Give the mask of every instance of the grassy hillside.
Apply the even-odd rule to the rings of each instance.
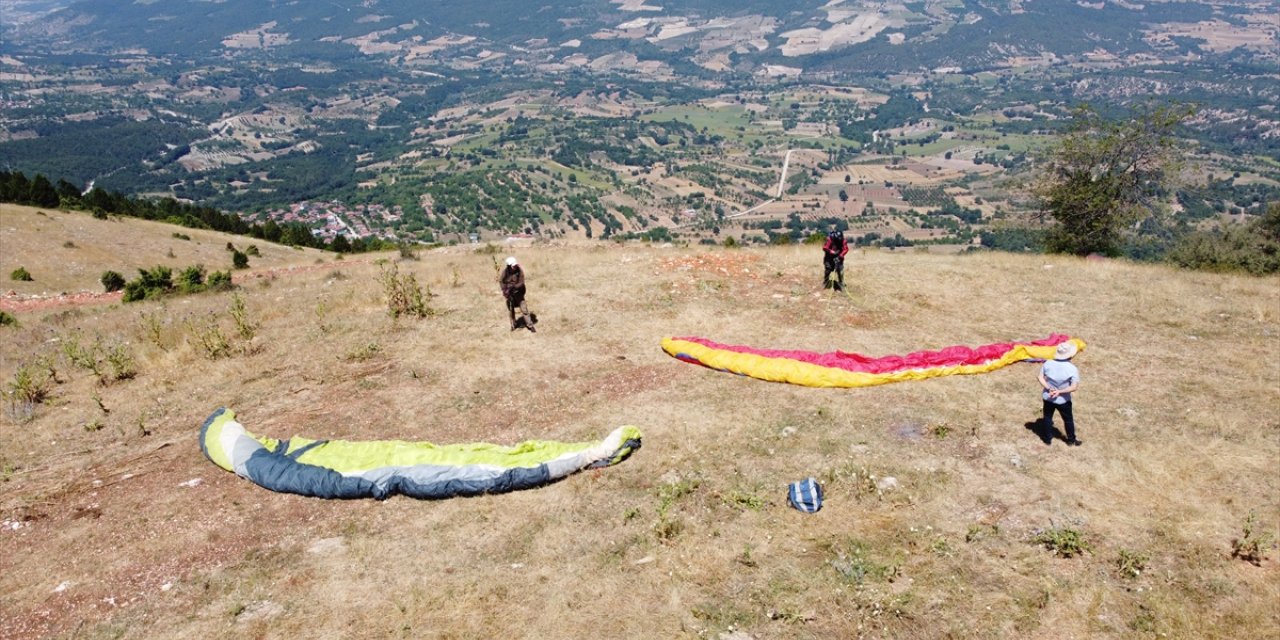
[[[452,247],[397,264],[430,288],[433,318],[390,319],[373,264],[349,264],[255,280],[236,292],[18,314],[19,326],[0,327],[0,379],[10,390],[19,371],[43,355],[58,379],[29,418],[10,402],[0,427],[0,629],[13,638],[401,637],[820,638],[1274,638],[1280,631],[1280,554],[1264,542],[1259,566],[1232,556],[1233,548],[1277,533],[1280,449],[1277,280],[1190,273],[1118,262],[1017,255],[850,254],[849,297],[820,291],[820,254],[813,246],[718,252],[604,244],[521,249],[540,332],[510,332],[493,277],[503,255]],[[528,439],[590,440],[626,423],[642,427],[645,446],[623,464],[522,493],[443,501],[325,501],[266,492],[204,460],[195,439],[200,422],[218,406],[232,407],[249,430],[273,436],[513,443]],[[761,382],[682,363],[659,350],[663,335],[692,335],[753,346],[886,354],[1047,336],[1054,331],[1084,338],[1076,413],[1083,446],[1046,445],[1024,426],[1040,412],[1035,364],[1018,364],[995,372],[851,390],[822,390]],[[136,362],[136,376],[103,384],[65,359],[60,344],[92,342],[123,344]],[[827,502],[819,514],[804,515],[785,505],[785,485],[811,475],[825,485]],[[1089,550],[1066,558],[1033,539],[1048,532],[1069,552],[1077,532]],[[215,326],[231,346],[229,354],[210,360],[205,340]],[[231,315],[236,294],[244,300],[243,336]],[[105,234],[75,243],[116,242]],[[165,246],[168,228],[149,241]],[[115,264],[86,265],[90,275]]]
[[[321,259],[331,259],[333,254],[311,249],[292,248],[248,237],[187,228],[134,218],[113,217],[107,220],[99,220],[84,212],[68,212],[0,203],[0,290],[24,297],[103,290],[99,279],[105,270],[114,270],[130,280],[138,275],[137,270],[163,264],[176,270],[202,263],[209,271],[232,269],[232,253],[227,250],[228,243],[242,251],[255,244],[260,255],[249,258],[250,272],[314,263]],[[21,266],[32,275],[32,281],[14,281],[10,274]]]

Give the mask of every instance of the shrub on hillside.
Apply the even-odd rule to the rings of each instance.
[[[139,269],[139,277],[124,284],[123,302],[132,302],[140,300],[157,298],[170,293],[191,294],[212,290],[228,290],[232,288],[231,271],[216,271],[207,275],[203,265],[187,266],[179,272],[175,283],[172,269],[164,266],[156,266],[149,270]]]
[[[31,419],[34,413],[35,405],[42,403],[49,395],[56,380],[53,370],[47,359],[41,357],[33,361],[20,364],[14,374],[13,379],[6,384],[2,391],[7,403],[7,411],[10,419],[20,423]]]
[[[10,273],[11,280],[18,281],[34,281],[32,276],[24,267],[20,266]]]
[[[106,292],[112,292],[122,290],[126,284],[126,279],[120,273],[109,270],[101,274],[100,281]]]
[[[1059,556],[1066,558],[1081,555],[1091,550],[1091,545],[1079,531],[1071,528],[1063,527],[1050,527],[1050,528],[1038,531],[1032,538],[1033,543],[1042,545]]]
[[[261,255],[257,245],[252,244],[247,247],[245,251],[246,255],[255,257],[259,257]]]
[[[17,326],[17,319],[12,315],[4,311],[0,311],[0,326]]]
[[[1243,536],[1232,541],[1232,557],[1245,560],[1256,566],[1261,566],[1267,550],[1275,545],[1274,534],[1266,529],[1265,524],[1260,525],[1254,512],[1250,512],[1243,525]]]
[[[1000,251],[1015,252],[1039,252],[1043,250],[1044,238],[1044,232],[1040,230],[1022,227],[1007,226],[1009,227],[994,227],[982,230],[979,235],[980,242],[983,247]]]
[[[172,269],[165,266],[156,266],[149,270],[139,269],[139,278],[125,283],[123,301],[130,302],[162,296],[174,288],[172,281]]]
[[[233,269],[245,269],[249,267],[248,257],[245,253],[238,250],[233,251]]]
[[[184,268],[179,274],[176,285],[180,293],[194,293],[203,290],[205,283],[205,268],[201,265],[195,265]]]
[[[1273,203],[1261,218],[1246,225],[1233,225],[1221,230],[1209,232],[1195,232],[1183,239],[1169,254],[1169,260],[1180,267],[1212,271],[1234,271],[1260,275],[1280,273],[1280,203]]]
[[[403,315],[409,315],[421,318],[432,316],[436,313],[428,304],[427,299],[431,296],[429,289],[425,294],[412,273],[399,274],[398,268],[394,263],[384,264],[378,279],[383,288],[386,299],[389,314],[395,319]]]
[[[417,260],[419,259],[417,246],[406,243],[402,243],[397,246],[401,260]]]
[[[217,271],[210,273],[205,283],[206,289],[211,290],[229,290],[232,286],[232,280],[230,271]]]

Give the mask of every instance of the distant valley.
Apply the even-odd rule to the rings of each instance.
[[[847,227],[856,241],[884,246],[1018,247],[1018,228],[1035,224],[1025,190],[1040,152],[1071,124],[1073,108],[1084,102],[1118,118],[1134,105],[1174,100],[1196,104],[1198,114],[1178,132],[1187,142],[1186,182],[1164,198],[1181,225],[1205,226],[1260,211],[1280,193],[1280,32],[1273,2],[1255,1],[1152,3],[1013,1],[770,3],[708,0],[663,4],[624,0],[546,4],[375,1],[311,3],[97,1],[73,3],[4,0],[0,72],[0,155],[4,168],[140,196],[172,197],[238,213],[248,220],[303,221],[321,235],[375,236],[403,242],[445,242],[508,237],[675,239],[717,244],[798,241],[834,225]]]

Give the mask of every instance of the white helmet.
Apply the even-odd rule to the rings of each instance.
[[[517,266],[517,259],[513,256],[509,256],[511,257],[507,257],[505,262],[507,266]]]

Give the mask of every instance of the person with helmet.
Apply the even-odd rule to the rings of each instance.
[[[499,277],[499,281],[502,293],[506,301],[512,331],[524,327],[535,333],[536,315],[530,314],[525,300],[526,290],[524,273],[516,258],[512,256],[506,259],[506,265]],[[517,321],[516,308],[520,308],[520,317]]]
[[[837,291],[843,291],[843,268],[844,258],[850,249],[844,237],[843,232],[838,228],[829,233],[823,245],[824,259],[824,288],[833,288]],[[832,276],[833,272],[835,276],[833,280]]]

